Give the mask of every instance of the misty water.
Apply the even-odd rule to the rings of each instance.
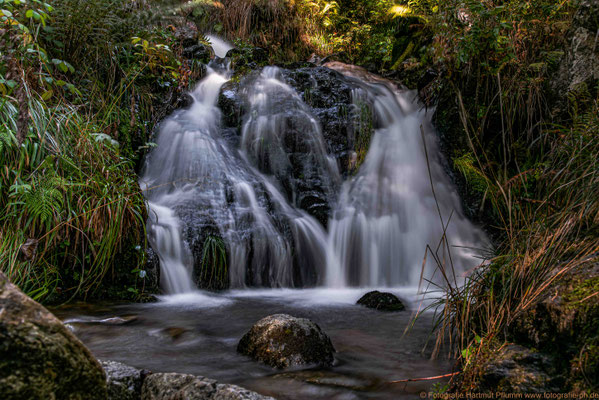
[[[219,59],[208,68],[208,73],[191,94],[194,101],[188,109],[177,111],[162,123],[140,181],[149,206],[148,238],[160,261],[161,285],[166,294],[156,303],[141,305],[109,305],[86,308],[74,307],[55,310],[99,358],[115,360],[156,371],[193,373],[237,384],[281,399],[330,398],[400,398],[432,387],[429,381],[390,385],[386,381],[439,375],[449,372],[449,364],[442,360],[430,360],[432,313],[423,313],[409,332],[405,332],[416,310],[423,308],[422,281],[444,285],[439,268],[445,269],[453,284],[459,283],[467,272],[482,261],[475,256],[488,245],[484,234],[464,216],[457,192],[445,170],[429,114],[415,100],[415,94],[358,69],[339,64],[327,65],[345,74],[353,84],[352,100],[356,110],[365,105],[372,118],[373,133],[367,154],[355,172],[344,176],[323,135],[322,126],[302,97],[287,83],[278,67],[265,67],[243,87],[246,114],[235,141],[225,134],[217,101],[221,88],[232,76],[227,61]],[[337,351],[334,367],[279,372],[235,353],[238,340],[256,321],[275,312],[313,319],[330,336]],[[227,263],[227,290],[213,293],[196,289],[202,267],[196,242],[202,237],[223,240]],[[357,299],[373,287],[396,293],[408,306],[408,311],[388,314],[354,305]],[[210,38],[220,59],[230,47],[216,37]],[[303,150],[300,157],[289,155],[289,143]]]

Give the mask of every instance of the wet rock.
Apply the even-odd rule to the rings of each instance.
[[[146,252],[146,259],[147,261],[144,269],[146,273],[144,278],[149,291],[155,292],[159,292],[160,274],[160,265],[158,256],[154,250],[148,245]]]
[[[173,373],[159,373],[150,375],[145,379],[142,389],[141,400],[266,400],[273,398],[267,397],[234,385],[220,384],[214,380],[193,375]]]
[[[177,340],[183,336],[187,331],[185,328],[177,327],[170,327],[163,329],[163,332],[173,339],[173,340]]]
[[[364,377],[360,377],[342,374],[331,371],[323,370],[308,370],[304,371],[297,371],[287,372],[275,375],[275,378],[286,379],[292,379],[316,385],[343,388],[355,391],[366,391],[376,386],[378,382],[376,379],[371,379]]]
[[[396,296],[391,293],[375,291],[367,293],[358,300],[357,304],[361,305],[378,310],[383,311],[401,311],[405,310],[405,306]]]
[[[243,101],[239,92],[239,82],[229,81],[223,85],[221,89],[217,104],[221,110],[223,115],[224,126],[241,129],[241,121],[244,113],[243,106]]]
[[[356,140],[357,128],[355,114],[356,108],[353,103],[352,92],[357,86],[350,80],[338,72],[325,67],[302,67],[291,70],[283,70],[283,75],[287,83],[294,88],[311,108],[313,113],[321,124],[323,135],[330,151],[337,159],[340,172],[344,175],[349,174],[349,159],[352,153],[356,148]]]
[[[198,43],[191,46],[184,48],[182,52],[183,57],[192,60],[196,60],[206,64],[210,61],[213,56],[213,51],[211,47],[200,43]]]
[[[203,63],[208,63],[213,56],[213,52],[211,47],[204,44],[199,41],[200,36],[196,26],[192,23],[187,23],[186,25],[178,27],[175,33],[175,38],[182,49],[182,53],[183,57],[193,60],[197,60]]]
[[[50,399],[106,399],[107,393],[105,377],[103,369],[87,348],[52,314],[39,304],[24,294],[15,286],[10,283],[5,275],[0,273],[0,398],[13,400]]]
[[[321,330],[319,326],[310,320],[283,314],[276,314],[264,318],[257,322],[243,337],[238,344],[237,351],[276,368],[283,368],[306,365],[317,364],[331,366],[334,360],[333,354],[335,351],[329,337]]]
[[[139,400],[141,395],[141,390],[144,378],[145,378],[146,372],[118,362],[112,361],[100,361],[101,364],[106,374],[106,379],[108,391],[108,400]]]
[[[535,352],[518,345],[508,345],[492,356],[486,365],[483,372],[476,391],[483,392],[487,391],[513,393],[538,393],[557,392],[560,388],[556,383],[556,378],[553,366],[555,362],[549,356]]]

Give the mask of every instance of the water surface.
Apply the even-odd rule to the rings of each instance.
[[[425,348],[432,327],[432,314],[422,315],[409,332],[405,333],[414,312],[419,306],[411,289],[390,290],[404,300],[410,311],[391,313],[380,312],[355,305],[356,301],[367,289],[306,289],[302,290],[274,289],[270,290],[242,290],[216,294],[200,292],[163,297],[159,303],[114,305],[74,305],[53,310],[91,350],[97,358],[113,360],[157,372],[179,372],[206,376],[227,383],[233,383],[279,399],[393,399],[414,398],[422,391],[430,391],[435,381],[426,381],[397,384],[386,384],[392,380],[436,376],[450,372],[451,364],[445,360],[430,360],[432,342]],[[284,313],[313,320],[329,335],[337,352],[335,365],[329,368],[277,371],[237,353],[236,347],[239,340],[255,322],[264,317],[275,313]]]

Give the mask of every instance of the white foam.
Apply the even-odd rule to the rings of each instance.
[[[153,305],[164,306],[182,306],[186,308],[209,308],[220,307],[232,304],[234,300],[214,294],[209,294],[199,291],[194,291],[192,292],[160,296],[157,297],[161,300],[157,303],[153,303]]]

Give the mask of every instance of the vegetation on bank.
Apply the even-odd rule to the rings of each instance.
[[[138,298],[145,286],[146,208],[136,179],[144,151],[148,146],[153,126],[162,116],[159,112],[177,90],[181,90],[192,73],[189,67],[181,64],[172,30],[160,28],[149,4],[132,2],[60,0],[45,2],[39,0],[1,0],[0,6],[0,187],[0,266],[10,279],[36,300],[53,302],[92,296]]]

